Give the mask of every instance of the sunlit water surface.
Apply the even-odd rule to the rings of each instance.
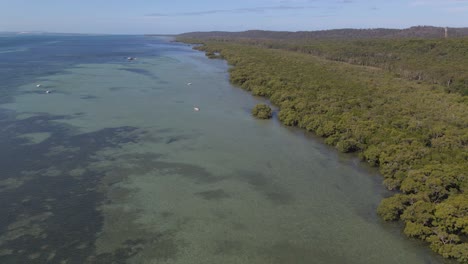
[[[427,248],[404,237],[399,226],[382,222],[374,213],[379,202],[387,194],[380,184],[381,178],[376,172],[363,166],[352,156],[340,155],[311,136],[282,126],[275,120],[263,121],[252,118],[249,110],[261,100],[229,84],[226,62],[219,60],[210,60],[189,46],[158,37],[126,36],[12,36],[0,38],[0,263],[161,263],[202,264],[215,263],[357,263],[442,263]]]

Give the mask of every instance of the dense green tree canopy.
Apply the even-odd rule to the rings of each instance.
[[[437,84],[443,86],[447,93],[453,92],[468,96],[468,38],[433,39],[411,39],[406,38],[390,39],[347,39],[338,40],[297,38],[299,39],[274,39],[250,38],[234,39],[239,43],[269,48],[288,50],[322,57],[331,60],[339,61],[362,66],[378,67],[394,74],[394,76],[428,84]],[[207,56],[213,56],[209,52]],[[227,39],[226,41],[234,41]]]

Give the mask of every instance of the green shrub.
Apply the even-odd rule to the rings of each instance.
[[[268,105],[264,104],[257,104],[252,110],[252,115],[257,118],[262,119],[268,119],[272,117],[272,110]]]

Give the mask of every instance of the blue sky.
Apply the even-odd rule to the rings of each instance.
[[[156,33],[179,33],[193,31],[210,31],[215,30],[238,31],[252,29],[279,30],[297,31],[302,30],[316,30],[338,28],[374,28],[378,27],[401,28],[418,25],[426,25],[460,27],[468,27],[468,0],[308,0],[237,0],[233,1],[207,0],[70,0],[0,0],[0,31],[47,31],[52,32],[133,34]]]

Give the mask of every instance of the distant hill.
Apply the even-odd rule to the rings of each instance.
[[[193,32],[180,34],[178,37],[198,38],[242,38],[281,39],[359,39],[382,38],[444,38],[445,34],[445,28],[441,27],[425,26],[417,26],[405,29],[387,29],[383,28],[369,29],[341,29],[314,31],[300,31],[296,32],[280,31],[251,30],[242,32],[225,32],[221,31],[203,32]],[[463,28],[448,28],[448,33],[449,37],[464,37],[468,36],[468,27]]]

